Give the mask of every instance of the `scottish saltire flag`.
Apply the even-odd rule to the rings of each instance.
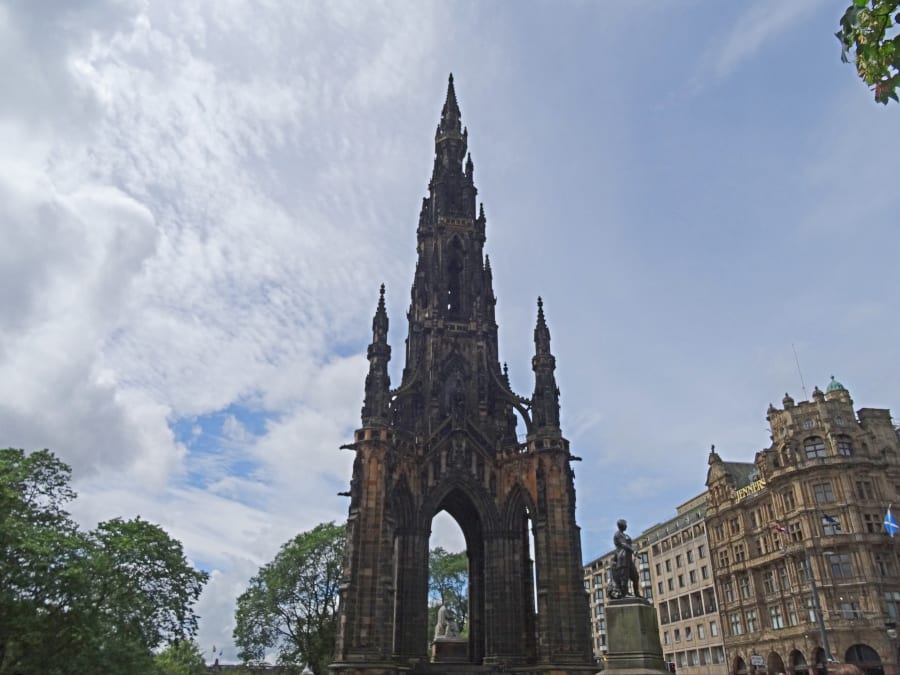
[[[900,530],[900,526],[898,526],[897,522],[891,511],[891,508],[889,504],[884,520],[884,525],[886,532],[892,537]]]
[[[823,512],[822,517],[823,521],[833,525],[839,525],[838,519],[830,515]]]

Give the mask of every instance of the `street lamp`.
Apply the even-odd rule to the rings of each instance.
[[[810,584],[814,611],[816,615],[817,622],[820,638],[825,655],[825,662],[824,666],[827,671],[827,664],[832,660],[824,620],[824,613],[821,606],[817,585],[813,570],[808,553],[804,551],[802,554],[804,558],[805,565]]]

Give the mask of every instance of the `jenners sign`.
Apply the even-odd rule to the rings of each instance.
[[[734,491],[733,496],[736,502],[739,502],[744,499],[765,489],[766,483],[764,479],[760,478],[746,486],[738,489]]]

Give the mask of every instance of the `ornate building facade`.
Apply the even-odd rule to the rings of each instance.
[[[477,209],[474,170],[451,76],[435,139],[435,156],[428,197],[424,197],[416,231],[418,259],[413,279],[401,382],[390,388],[388,323],[383,286],[373,322],[361,426],[348,446],[355,454],[350,492],[347,547],[341,592],[334,672],[384,674],[401,670],[428,671],[442,666],[428,663],[427,607],[429,538],[433,516],[444,510],[458,522],[465,537],[469,562],[469,613],[467,662],[508,672],[539,669],[558,674],[592,670],[588,604],[582,585],[580,530],[576,525],[572,456],[559,424],[559,396],[548,328],[539,298],[534,336],[534,389],[527,398],[512,392],[506,370],[500,363],[491,266],[485,253],[486,223],[484,208]],[[524,424],[524,443],[518,438]]]
[[[767,416],[771,431],[771,446],[757,453],[753,462],[726,462],[712,448],[707,478],[708,498],[706,524],[730,672],[810,673],[830,659],[858,663],[870,673],[897,672],[896,622],[900,603],[900,571],[897,545],[882,525],[889,504],[900,501],[900,443],[888,410],[864,408],[855,413],[849,391],[833,379],[825,392],[815,388],[811,400],[797,402],[786,394],[780,409],[770,405]]]

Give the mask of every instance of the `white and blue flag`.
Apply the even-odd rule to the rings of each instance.
[[[896,533],[900,529],[894,516],[891,511],[891,507],[889,504],[884,520],[884,526],[887,533],[893,538]]]

